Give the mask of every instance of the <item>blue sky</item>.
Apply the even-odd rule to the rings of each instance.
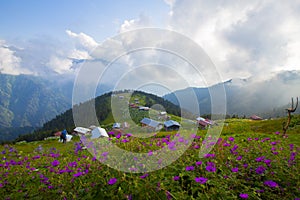
[[[214,64],[223,81],[233,78],[242,78],[255,77],[255,79],[266,79],[283,70],[300,70],[300,1],[288,0],[283,3],[271,0],[254,0],[250,1],[220,0],[125,0],[120,1],[72,0],[43,0],[39,1],[29,0],[6,0],[1,2],[0,23],[0,69],[1,73],[17,75],[22,74],[29,74],[48,78],[51,75],[76,76],[81,67],[74,60],[81,60],[106,59],[116,55],[119,49],[126,50],[126,46],[119,45],[130,41],[119,41],[107,39],[131,30],[141,29],[149,27],[156,27],[177,32],[189,38],[202,48]],[[203,80],[194,76],[185,64],[167,56],[157,55],[157,52],[146,51],[136,55],[132,55],[123,59],[121,65],[116,67],[116,71],[128,73],[134,63],[144,64],[142,59],[154,62],[174,67],[174,71],[186,78],[191,86],[202,86],[211,80],[210,84],[214,83],[214,77],[204,77],[208,80]],[[153,35],[146,35],[147,39],[152,39],[158,46],[172,38],[161,38],[159,43]],[[144,35],[138,38],[131,38],[132,42],[138,46],[142,44]],[[97,47],[107,49],[95,57],[92,50]],[[162,72],[156,74],[157,80],[164,79],[166,75]],[[176,77],[169,81],[177,88],[181,86],[176,83]],[[172,41],[174,47],[181,41]],[[117,80],[109,80],[113,82]]]
[[[1,27],[0,36],[3,39],[8,39],[12,40],[16,38],[27,39],[43,35],[47,35],[52,37],[56,37],[60,39],[66,39],[65,29],[69,29],[75,32],[83,32],[87,33],[98,41],[101,41],[110,36],[116,34],[121,25],[125,20],[134,19],[142,15],[150,16],[156,26],[160,26],[166,18],[169,8],[165,2],[160,0],[147,0],[143,1],[131,0],[121,1],[73,0],[53,0],[49,1],[43,0],[39,1],[31,0],[22,1],[18,0],[11,0],[7,1],[1,1],[0,23]]]

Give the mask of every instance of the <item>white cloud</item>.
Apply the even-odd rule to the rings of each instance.
[[[28,74],[32,73],[28,70],[24,68],[22,68],[20,64],[22,60],[21,59],[21,58],[15,55],[15,51],[12,50],[10,46],[8,46],[4,40],[0,40],[0,72],[3,73],[15,75],[24,74]]]
[[[69,59],[64,57],[52,56],[51,58],[50,56],[49,62],[47,64],[53,71],[59,74],[68,73],[70,73],[71,67],[73,64],[72,65],[72,60]]]
[[[74,59],[90,59],[92,58],[88,52],[86,51],[76,49],[72,49],[68,56],[68,57]]]
[[[214,0],[210,1],[202,0],[165,0],[166,4],[170,6],[169,18],[166,27],[187,36],[199,44],[215,64],[224,80],[236,77],[262,76],[271,76],[271,72],[275,71],[295,69],[300,70],[300,16],[300,2],[289,0],[284,3],[270,0],[237,1],[231,0]],[[100,44],[93,38],[84,32],[76,33],[70,30],[65,31],[74,43],[65,45],[60,42],[48,40],[32,40],[23,45],[23,49],[16,50],[5,46],[5,42],[0,42],[0,62],[3,73],[32,73],[46,76],[49,72],[62,73],[76,72],[72,59],[99,60],[105,65],[122,55],[114,65],[112,72],[114,79],[106,80],[113,82],[119,76],[140,65],[151,62],[160,64],[171,65],[176,72],[189,79],[190,83],[196,86],[205,86],[205,80],[201,80],[190,68],[187,63],[170,55],[166,55],[161,52],[148,50],[121,55],[133,46],[149,45],[146,41],[152,41],[151,47],[159,47],[166,44],[173,48],[182,46],[181,42],[171,37],[157,38],[157,35],[142,34],[121,36],[117,38],[108,38],[104,43]],[[136,29],[155,26],[150,19],[154,16],[141,15],[136,18],[125,20],[118,30],[120,34]],[[156,80],[167,78],[164,73],[156,73]],[[209,86],[214,81],[214,77],[205,77],[210,81]],[[151,72],[150,68],[146,68],[147,73]],[[193,49],[189,52],[193,55]]]
[[[164,0],[165,3],[172,7],[175,3],[177,1],[175,0]]]
[[[73,32],[69,30],[66,30],[66,33],[72,38],[76,39],[77,45],[79,45],[79,48],[83,48],[89,51],[93,50],[94,48],[98,46],[98,43],[90,36],[84,33],[80,33],[78,34]]]
[[[148,16],[144,15],[140,15],[138,18],[129,20],[125,20],[121,26],[119,32],[121,33],[127,31],[133,30],[135,29],[149,27],[151,23],[151,22]]]
[[[185,1],[177,1],[171,5],[171,9],[172,15],[169,20],[169,27],[174,30],[183,33],[199,43],[208,54],[216,65],[224,78],[255,76],[261,74],[266,75],[275,70],[288,69],[300,69],[299,59],[300,55],[300,41],[299,2],[293,1],[287,1],[283,4],[279,2],[269,0],[263,1],[232,1],[234,0],[223,1],[219,0],[209,1],[200,0],[200,1],[187,0]]]
[[[21,48],[17,48],[13,46],[8,46],[5,41],[0,40],[0,68],[2,73],[18,75],[21,74],[32,74],[45,77],[51,77],[51,75],[60,74],[71,74],[75,75],[76,69],[79,66],[72,60],[76,59],[81,60],[91,59],[90,51],[99,45],[93,38],[83,33],[77,34],[67,30],[67,34],[74,40],[76,45],[64,42],[51,38],[34,38],[17,44]]]

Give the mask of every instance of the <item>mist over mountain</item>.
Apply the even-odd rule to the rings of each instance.
[[[258,114],[264,117],[271,117],[284,116],[286,115],[285,110],[289,105],[292,97],[300,96],[300,92],[299,88],[300,84],[300,71],[283,71],[272,75],[274,76],[268,79],[257,79],[257,77],[253,77],[246,79],[232,79],[224,82],[224,88],[226,92],[226,102],[223,103],[227,105],[227,114],[232,115],[234,114],[242,116],[244,115],[249,116],[254,114]],[[183,105],[188,105],[189,97],[193,92],[197,96],[200,110],[200,114],[211,114],[211,99],[209,91],[221,85],[217,84],[207,88],[197,88],[193,87],[173,92],[164,96],[164,98],[178,105],[178,99],[183,99]],[[196,109],[187,106],[186,109],[192,112]]]

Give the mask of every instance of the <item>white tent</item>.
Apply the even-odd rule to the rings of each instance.
[[[85,134],[84,135],[90,132],[91,130],[87,128],[81,127],[77,127],[73,130],[76,132],[81,134]]]
[[[68,134],[66,134],[66,142],[70,142],[73,136]],[[62,142],[64,141],[59,138],[60,139],[57,141]]]
[[[66,142],[70,142],[73,136],[68,134],[66,136]]]
[[[93,139],[101,137],[109,137],[105,129],[100,127],[97,127],[93,129],[91,133],[92,133],[92,135],[91,139]]]

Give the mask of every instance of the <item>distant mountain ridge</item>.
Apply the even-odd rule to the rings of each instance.
[[[74,80],[70,80],[59,77],[50,80],[46,80],[35,76],[25,75],[17,75],[19,76],[0,74],[0,135],[6,138],[11,137],[31,131],[35,127],[40,127],[45,123],[59,115],[71,107],[72,95]],[[224,82],[226,97],[227,114],[231,115],[248,116],[256,114],[266,118],[286,115],[285,108],[288,107],[292,97],[300,96],[300,71],[284,71],[274,74],[271,78],[260,81],[255,80],[256,77],[245,79],[232,79]],[[211,113],[210,107],[211,101],[209,93],[209,89],[218,86],[216,85],[209,88],[198,88],[194,87],[176,91],[170,94],[165,95],[163,98],[173,103],[178,105],[177,95],[182,96],[185,101],[184,105],[189,105],[189,98],[190,92],[195,93],[198,99],[201,115],[207,114]],[[112,90],[112,85],[101,85],[96,92],[96,96],[103,94]],[[183,108],[193,113],[194,109],[187,106]],[[296,113],[300,113],[300,108],[298,108]],[[24,132],[21,131],[24,126]]]
[[[258,81],[253,78],[245,79],[231,79],[223,83],[226,94],[226,100],[227,114],[231,115],[248,116],[255,114],[261,115],[264,118],[286,116],[285,110],[291,101],[291,97],[295,97],[300,96],[300,71],[293,70],[295,71],[284,71],[273,75],[270,79]],[[211,113],[211,101],[209,91],[220,84],[218,84],[205,88],[198,88],[192,87],[181,90],[165,95],[163,98],[172,102],[178,106],[178,99],[185,99],[183,105],[191,105],[188,103],[191,93],[194,93],[197,97],[199,103],[200,113],[202,115]],[[192,112],[196,109],[187,106],[184,108]],[[300,108],[298,108],[297,113],[300,113]]]

